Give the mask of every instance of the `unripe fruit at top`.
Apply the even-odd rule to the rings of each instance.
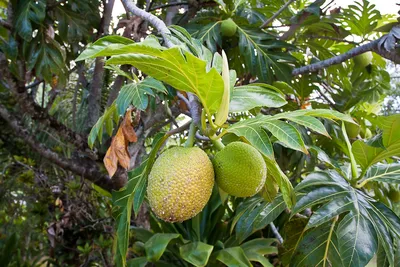
[[[398,190],[391,188],[388,194],[389,199],[393,202],[396,203],[400,201],[400,192]]]
[[[347,134],[350,139],[353,139],[357,137],[360,132],[360,126],[356,124],[348,122],[345,122],[345,127]]]
[[[364,128],[366,129],[361,128],[360,132],[360,136],[364,139],[370,139],[373,135],[370,129],[368,128]]]
[[[230,18],[223,21],[222,20],[221,27],[221,32],[223,36],[230,37],[234,36],[237,30],[237,26],[235,22],[231,19]]]
[[[214,184],[214,171],[212,163],[205,152],[199,148],[195,147],[189,148],[179,147],[175,147],[163,152],[155,162],[148,178],[148,182],[147,193],[150,206],[157,217],[165,221],[172,222],[181,222],[191,218],[198,214],[204,207],[210,198]]]
[[[371,63],[373,56],[371,51],[369,51],[362,54],[358,55],[353,58],[355,65],[360,67],[363,68],[364,68],[370,64],[372,64]]]
[[[265,183],[266,180],[267,170],[265,162],[259,151],[250,145],[242,142],[233,142],[217,153],[213,161],[217,184],[221,189],[232,196],[241,197],[249,197],[254,195],[259,192]]]

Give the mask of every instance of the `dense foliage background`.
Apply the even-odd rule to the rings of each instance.
[[[333,1],[315,0],[203,1],[191,0],[187,2],[137,1],[137,7],[159,17],[171,28],[166,31],[150,17],[145,19],[125,1],[126,13],[113,19],[114,1],[0,0],[0,266],[33,266],[47,263],[57,266],[112,266],[116,265],[145,266],[148,261],[158,266],[249,266],[259,264],[266,266],[365,266],[374,256],[380,266],[400,266],[400,225],[399,212],[400,154],[399,77],[398,73],[400,28],[396,15],[383,15],[366,0],[360,0],[345,8],[336,7]],[[205,109],[207,125],[196,134],[195,144],[211,155],[217,151],[211,139],[216,132],[225,144],[240,139],[253,145],[264,155],[268,168],[267,183],[260,194],[248,199],[229,197],[216,188],[204,211],[193,219],[182,223],[170,224],[158,220],[148,208],[145,198],[146,179],[157,153],[168,147],[183,144],[187,138],[190,118],[199,123],[199,104]],[[213,128],[213,114],[221,109],[224,102],[230,111],[225,126]],[[238,28],[231,38],[221,34],[221,23],[231,17]],[[356,64],[352,58],[366,51],[374,51],[372,61],[364,65]],[[230,72],[227,79],[222,79],[224,64],[222,49],[227,55]],[[223,92],[228,79],[232,101],[225,103]],[[188,86],[185,82],[195,80],[196,84]]]

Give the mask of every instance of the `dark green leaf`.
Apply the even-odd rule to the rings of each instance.
[[[239,48],[247,69],[253,74],[257,75],[260,81],[270,83],[273,81],[275,76],[280,80],[287,81],[291,81],[291,68],[288,64],[288,62],[294,63],[296,59],[289,54],[282,51],[282,49],[286,49],[292,46],[283,41],[279,41],[273,36],[258,29],[254,29],[241,27],[238,27],[239,41]]]
[[[242,267],[247,266],[251,267],[252,266],[250,262],[246,256],[242,248],[240,247],[232,247],[217,252],[217,260],[221,261],[223,263],[228,266],[233,266]]]
[[[200,242],[193,242],[182,246],[179,249],[181,257],[188,262],[194,265],[195,266],[204,266],[206,265],[214,247],[210,245]]]
[[[296,251],[294,252],[292,260],[293,266],[344,266],[341,259],[341,255],[338,250],[338,239],[336,234],[335,227],[336,223],[335,222],[331,223],[327,223],[311,230],[306,232],[301,240],[297,246]]]
[[[283,211],[286,207],[285,203],[282,196],[278,196],[271,203],[265,202],[262,198],[258,197],[259,204],[253,208],[248,209],[242,214],[237,222],[236,227],[236,234],[240,243],[253,233],[258,230],[262,229],[275,220]]]
[[[46,5],[45,1],[41,0],[39,1],[23,0],[18,2],[18,7],[14,15],[16,18],[16,22],[15,27],[18,33],[24,40],[28,41],[32,41],[33,28],[32,23],[39,24],[43,21],[46,15]]]
[[[151,262],[155,262],[159,260],[167,247],[167,246],[171,240],[172,240],[177,238],[181,236],[178,234],[164,234],[158,233],[154,235],[144,244],[144,245],[146,253],[146,258]]]
[[[145,257],[140,257],[132,259],[128,261],[127,262],[127,266],[130,267],[145,267],[147,264],[147,258]]]

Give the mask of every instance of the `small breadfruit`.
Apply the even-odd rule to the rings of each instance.
[[[232,196],[241,197],[249,197],[254,195],[261,190],[266,180],[267,170],[265,162],[261,154],[255,148],[248,144],[241,142],[232,142],[216,154],[213,161],[217,185],[224,191]]]
[[[204,207],[208,201],[211,195],[214,183],[214,171],[212,163],[205,152],[199,148],[195,147],[189,148],[179,147],[175,147],[163,152],[155,162],[148,178],[148,182],[147,193],[150,206],[157,217],[165,221],[172,222],[181,222],[191,218],[198,214]]]
[[[360,126],[356,124],[348,122],[345,122],[345,127],[348,137],[351,139],[357,138],[357,137],[360,132]]]
[[[222,35],[227,37],[231,37],[235,35],[237,28],[237,27],[236,23],[230,18],[223,21],[222,20],[221,27],[221,31]]]
[[[371,63],[373,56],[371,51],[369,51],[362,54],[358,55],[353,58],[355,65],[361,67],[359,68],[364,68],[370,64],[372,64]]]
[[[398,203],[400,200],[400,192],[398,190],[391,188],[388,194],[388,196],[391,201],[395,203]]]

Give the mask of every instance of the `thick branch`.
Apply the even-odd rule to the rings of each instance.
[[[166,46],[168,47],[172,47],[173,45],[171,41],[169,40],[168,35],[170,35],[170,31],[169,30],[163,21],[156,16],[143,10],[138,8],[131,0],[121,0],[125,7],[133,14],[149,22],[150,23],[159,31],[163,38]]]
[[[290,0],[284,4],[275,14],[262,24],[261,29],[265,28],[276,18],[292,3],[297,0]]]
[[[88,126],[91,127],[95,124],[100,116],[101,102],[101,97],[104,78],[104,59],[100,57],[95,59],[95,63],[93,79],[90,86],[90,96],[88,99]],[[114,2],[114,0],[110,0],[104,7],[104,12],[98,33],[98,39],[103,35],[107,35],[111,20],[112,13]]]
[[[87,142],[87,138],[73,131],[69,128],[60,122],[55,118],[49,115],[46,109],[44,109],[35,103],[33,99],[28,95],[25,86],[14,79],[9,71],[8,64],[4,54],[0,53],[0,75],[7,82],[9,87],[13,93],[20,107],[23,111],[34,119],[39,121],[44,125],[52,128],[57,131],[60,135],[62,137],[76,146],[77,148],[84,149],[88,148]]]
[[[33,135],[26,130],[13,115],[12,116],[4,106],[0,105],[0,117],[6,121],[17,136],[21,137],[24,141],[28,145],[41,156],[54,163],[63,169],[68,170],[89,180],[93,182],[104,189],[109,190],[116,189],[116,187],[108,176],[104,174],[99,171],[95,162],[92,162],[92,164],[85,164],[81,159],[77,160],[74,160],[62,157],[58,154],[52,151],[36,140]]]
[[[372,51],[380,55],[385,58],[390,60],[396,63],[400,63],[400,56],[395,49],[389,51],[384,47],[382,46],[382,42],[387,41],[387,34],[378,39],[352,49],[340,55],[331,58],[326,60],[320,61],[316,63],[301,67],[297,68],[292,71],[292,75],[295,76],[306,73],[315,72],[317,71],[333,65],[339,64],[347,60],[365,52]]]

